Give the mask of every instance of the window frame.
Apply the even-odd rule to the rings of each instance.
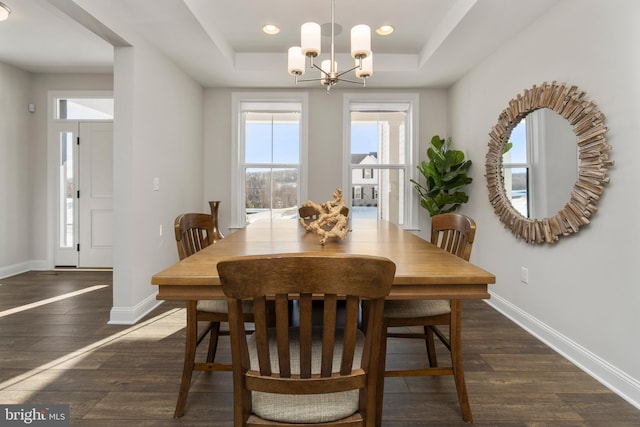
[[[363,198],[362,195],[362,187],[357,185],[352,187],[353,189],[353,197],[355,200],[359,200]]]
[[[502,164],[503,174],[503,178],[506,174],[506,170],[524,169],[526,174],[526,206],[527,212],[524,214],[518,210],[524,217],[530,218],[532,217],[532,213],[535,209],[534,203],[536,191],[533,173],[534,170],[532,160],[534,157],[533,149],[534,133],[535,127],[538,126],[538,121],[531,118],[523,118],[516,126],[520,125],[524,119],[525,152],[526,158],[526,162],[504,162],[504,157],[505,153],[503,153],[503,160]],[[509,196],[509,200],[512,205],[516,209],[513,203],[513,198]],[[505,185],[505,191],[507,190]]]
[[[351,164],[351,111],[370,111],[372,112],[387,108],[391,111],[407,111],[407,140],[405,146],[405,164],[387,164],[365,165],[373,170],[395,170],[400,169],[404,170],[404,183],[405,201],[403,223],[402,227],[407,230],[419,230],[419,203],[418,196],[413,189],[410,179],[418,180],[417,163],[419,156],[419,95],[415,93],[386,93],[382,94],[372,93],[345,93],[343,99],[343,189],[351,189],[352,185],[351,181],[353,169],[363,168]],[[347,205],[352,206],[351,191],[343,191]]]
[[[231,213],[230,230],[246,227],[245,208],[245,167],[244,132],[242,116],[245,104],[255,104],[257,111],[273,112],[284,111],[286,106],[292,104],[299,104],[300,112],[300,130],[298,198],[298,202],[307,199],[308,183],[308,93],[304,92],[234,92],[232,96],[232,148]],[[272,167],[277,168],[279,164],[273,162]]]

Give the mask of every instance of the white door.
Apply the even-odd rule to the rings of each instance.
[[[59,156],[58,160],[59,170],[58,176],[56,221],[57,225],[56,246],[54,253],[54,262],[56,266],[107,268],[112,267],[112,239],[113,141],[112,122],[95,123],[71,121],[67,121],[54,124]]]
[[[78,148],[79,168],[79,186],[78,190],[79,214],[79,267],[112,267],[113,203],[113,132],[112,123],[80,123],[80,143]]]

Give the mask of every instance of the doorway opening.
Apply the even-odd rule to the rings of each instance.
[[[57,268],[112,268],[113,166],[113,96],[96,95],[72,96],[54,93],[51,97],[53,108],[50,125],[50,146],[52,169],[51,179],[55,184],[50,186],[54,202],[51,212],[53,227],[53,266]]]

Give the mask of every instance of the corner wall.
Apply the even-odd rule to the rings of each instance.
[[[640,287],[635,269],[640,251],[640,224],[633,218],[640,205],[640,199],[636,187],[640,179],[640,170],[633,161],[639,158],[640,108],[636,98],[640,91],[640,56],[638,52],[640,3],[632,0],[564,0],[461,79],[450,89],[450,119],[454,143],[466,151],[473,162],[470,202],[463,210],[477,220],[478,228],[472,261],[495,274],[498,282],[493,286],[491,303],[632,403],[640,409],[640,364],[636,361],[640,350],[637,327],[640,323]],[[484,176],[484,162],[490,130],[509,101],[525,89],[545,81],[574,84],[586,92],[606,116],[607,138],[613,149],[611,157],[617,164],[610,170],[611,182],[598,204],[599,210],[592,218],[592,223],[579,232],[552,245],[533,246],[518,240],[502,226],[489,203]],[[520,267],[529,269],[529,284],[520,283]]]
[[[29,215],[31,206],[29,197],[32,180],[28,165],[32,149],[32,140],[30,128],[34,120],[27,110],[30,93],[31,74],[0,62],[0,214],[0,277],[7,277],[30,269],[32,257],[29,241],[23,237],[31,234]]]

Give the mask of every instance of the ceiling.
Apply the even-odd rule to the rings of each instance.
[[[309,21],[325,24],[331,23],[331,0],[1,0],[13,10],[9,20],[0,23],[0,61],[33,73],[111,73],[113,69],[113,44],[134,44],[142,38],[154,45],[205,87],[292,87],[294,78],[287,74],[287,49],[300,43],[300,24]],[[367,82],[367,87],[382,88],[413,87],[447,87],[561,0],[335,0],[336,23],[344,29],[335,38],[338,65],[340,70],[354,62],[348,54],[350,28],[357,24],[368,24],[372,30],[385,23],[395,26],[394,34],[384,37],[372,33],[372,49],[374,53],[374,74]],[[268,22],[281,27],[280,33],[274,36],[265,35],[260,29]],[[330,49],[330,37],[323,37],[323,58]],[[315,77],[311,71],[303,77]]]

